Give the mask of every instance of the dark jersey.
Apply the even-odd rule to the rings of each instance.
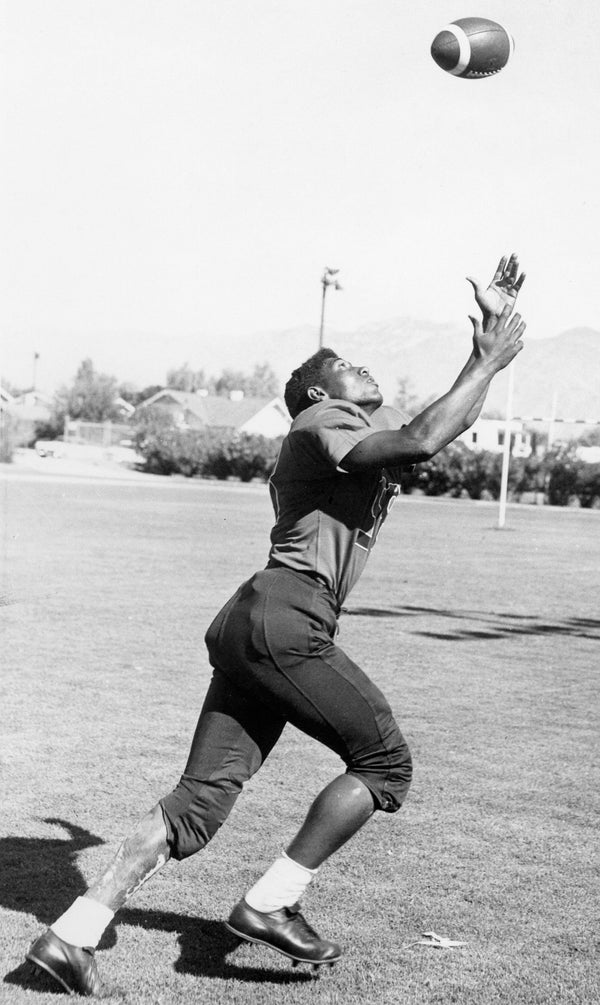
[[[339,463],[354,446],[377,430],[401,427],[408,420],[393,409],[383,406],[370,416],[358,406],[342,400],[327,399],[308,408],[296,417],[283,443],[270,483],[270,487],[276,521],[271,533],[270,562],[318,574],[334,593],[340,606],[360,576],[381,526],[399,491],[399,472],[386,469],[370,469],[359,472],[344,472]]]

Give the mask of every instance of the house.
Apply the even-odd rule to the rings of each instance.
[[[34,438],[37,425],[48,421],[51,414],[52,401],[50,397],[33,389],[14,395],[9,394],[5,389],[0,389],[0,409],[11,417],[13,425],[13,437],[15,446],[28,446]]]
[[[119,416],[119,420],[124,422],[130,419],[133,415],[135,411],[135,406],[121,396],[116,396],[114,403],[114,407]]]
[[[600,420],[524,416],[519,418],[513,418],[510,424],[512,448],[510,453],[515,457],[529,457],[533,453],[537,454],[558,445],[572,445],[578,458],[589,463],[600,463],[600,447],[582,445],[579,441],[584,434],[597,430],[600,425]],[[506,422],[502,419],[479,418],[470,429],[460,435],[459,439],[472,449],[499,452],[503,450]]]
[[[229,397],[209,395],[203,391],[185,392],[167,388],[158,392],[140,404],[136,410],[136,418],[151,409],[169,413],[174,424],[181,429],[217,429],[264,436],[270,438],[286,435],[292,421],[282,399],[246,397],[242,392],[231,392]]]
[[[459,441],[464,443],[472,450],[484,450],[496,453],[503,453],[506,430],[506,421],[502,419],[483,418],[479,417],[469,429],[458,437]],[[511,419],[510,424],[510,432],[512,444],[511,455],[517,457],[527,457],[531,455],[532,449],[531,432],[525,429],[523,419]]]
[[[579,445],[575,451],[576,457],[583,462],[593,464],[600,464],[600,446],[592,446]]]
[[[52,407],[52,397],[35,389],[30,389],[19,394],[13,397],[11,405],[12,414],[16,417],[33,425],[37,422],[47,422],[50,418]]]

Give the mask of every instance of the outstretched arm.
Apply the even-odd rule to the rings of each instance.
[[[360,470],[368,468],[411,464],[429,459],[468,428],[478,415],[493,376],[508,365],[523,348],[522,337],[527,326],[518,313],[510,318],[512,307],[507,304],[499,317],[490,319],[484,331],[480,322],[473,319],[473,352],[465,366],[448,392],[430,405],[400,430],[375,432],[354,447],[341,462],[341,467],[348,471]]]
[[[484,330],[488,327],[491,321],[499,316],[506,307],[514,310],[519,292],[525,280],[525,273],[519,273],[519,260],[516,254],[512,253],[509,258],[502,256],[490,284],[486,288],[477,280],[472,277],[466,277],[473,287],[476,301],[482,312]],[[475,405],[469,418],[469,427],[481,413],[487,392],[487,388],[482,394],[479,401]],[[464,369],[469,369],[475,357],[472,353]],[[475,318],[469,317],[475,329],[476,322]]]
[[[519,260],[516,253],[512,253],[510,257],[502,256],[490,283],[486,288],[478,280],[471,277],[466,278],[472,284],[476,302],[482,312],[484,329],[508,307],[513,310],[515,306],[519,292],[525,280],[525,273],[519,273]],[[481,395],[468,418],[468,427],[474,422],[481,412],[487,392],[487,387]],[[472,353],[464,369],[459,376],[471,367],[476,355]],[[475,330],[476,322],[475,318],[469,317]]]
[[[489,387],[489,385],[482,390],[478,399],[474,402],[473,406],[466,419],[467,424],[465,428],[469,428],[479,416],[483,407]],[[467,375],[477,359],[475,347],[465,365],[457,380]],[[478,326],[480,324],[474,316],[469,316],[474,332],[474,339],[481,330]],[[494,321],[494,316],[489,315],[485,326],[485,331],[487,332],[491,323]]]

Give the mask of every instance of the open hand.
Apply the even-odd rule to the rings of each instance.
[[[523,348],[522,337],[526,328],[526,324],[517,312],[511,318],[512,306],[508,303],[498,317],[492,317],[484,327],[480,320],[470,316],[473,327],[474,356],[491,364],[496,372],[507,366]]]
[[[512,253],[508,259],[504,256],[501,258],[491,283],[486,288],[477,280],[472,277],[466,277],[473,287],[476,301],[482,312],[484,323],[492,317],[499,317],[505,307],[510,306],[511,312],[515,305],[518,294],[525,279],[525,273],[519,274],[519,263],[517,254]]]

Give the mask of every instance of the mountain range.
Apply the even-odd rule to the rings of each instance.
[[[392,403],[398,391],[398,381],[405,381],[405,388],[418,403],[429,401],[446,391],[462,368],[471,350],[470,333],[455,326],[399,318],[393,320],[362,326],[353,331],[326,331],[323,343],[354,363],[366,365],[380,385],[386,401]],[[590,328],[573,328],[555,336],[525,340],[525,347],[514,362],[513,416],[573,419],[584,419],[600,422],[600,331]],[[255,333],[252,338],[230,347],[228,356],[234,355],[237,368],[249,369],[257,363],[269,362],[283,386],[291,370],[318,348],[318,332],[310,325],[277,332]],[[508,374],[506,369],[494,379],[486,400],[485,413],[504,416],[507,402]]]

